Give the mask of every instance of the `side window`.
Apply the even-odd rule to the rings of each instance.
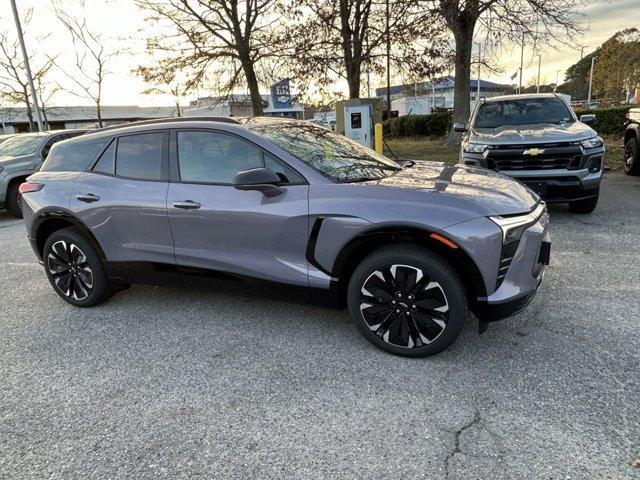
[[[240,171],[263,166],[262,151],[244,141],[233,136],[215,132],[197,131],[180,131],[177,135],[177,146],[180,175],[182,181],[230,184],[236,174]]]
[[[277,173],[283,183],[306,183],[305,178],[289,166],[282,163],[276,159],[272,156],[267,154],[264,158],[265,167]]]
[[[115,160],[116,140],[114,139],[109,145],[105,151],[104,151],[95,165],[93,171],[110,174],[112,175],[115,174]]]
[[[40,169],[40,171],[84,171],[91,163],[99,152],[105,145],[104,141],[99,142],[62,144],[55,144],[51,149],[50,153]]]
[[[163,134],[160,132],[153,132],[119,137],[117,141],[116,154],[116,175],[121,176],[139,179],[150,180],[161,180],[162,176],[162,153],[163,144],[162,140]]]
[[[56,142],[61,140],[61,138],[59,137],[52,137],[46,142],[42,150],[42,158],[46,159],[51,149],[51,148]]]

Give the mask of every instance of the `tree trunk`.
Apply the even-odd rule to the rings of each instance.
[[[465,22],[460,20],[455,24],[454,35],[456,49],[455,56],[455,76],[454,99],[453,123],[461,123],[465,124],[469,121],[470,111],[470,66],[472,49],[473,33],[476,22]],[[448,145],[455,145],[460,143],[462,134],[454,131],[452,129],[447,139]]]
[[[97,102],[96,105],[96,112],[97,116],[98,128],[103,128],[103,123],[101,113],[101,107],[100,103]]]
[[[356,64],[355,60],[352,60],[352,64],[347,66],[347,80],[349,88],[349,98],[352,99],[360,98],[361,76],[360,65]]]
[[[253,113],[254,116],[260,116],[264,114],[263,100],[260,94],[258,82],[253,63],[250,58],[248,58],[242,62],[242,67],[244,72],[248,87],[252,105]]]

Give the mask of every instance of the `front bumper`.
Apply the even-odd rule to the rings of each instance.
[[[551,241],[548,229],[549,220],[548,213],[545,211],[538,221],[524,232],[505,276],[494,293],[486,297],[478,298],[474,310],[477,317],[484,322],[489,322],[505,318],[518,312],[525,308],[533,298],[543,278],[546,265],[549,265]]]

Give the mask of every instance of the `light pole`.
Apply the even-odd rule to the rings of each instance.
[[[583,45],[585,46],[581,46],[581,50],[579,51],[581,51],[580,58],[582,61],[584,54],[584,49],[588,47],[588,45]]]
[[[588,93],[587,106],[588,107],[590,106],[592,91],[593,79],[594,65],[596,57],[592,57],[591,62],[590,76]]]
[[[537,82],[536,93],[540,93],[540,80],[541,62],[541,54],[538,54],[538,65]]]
[[[478,47],[478,61],[477,82],[477,96],[476,101],[480,101],[480,78],[481,58],[481,43],[479,42],[474,42]]]
[[[520,94],[521,93],[522,85],[523,65],[524,53],[524,42],[525,34],[523,31],[522,35],[521,46],[521,57],[520,68],[519,79],[518,94]]]
[[[391,109],[390,86],[390,30],[390,21],[389,0],[385,0],[385,5],[386,27],[386,60],[387,92],[387,118],[391,118]]]
[[[554,94],[557,90],[557,88],[559,80],[559,71],[561,70],[557,70],[556,73],[556,80],[554,88]]]
[[[38,131],[43,131],[42,121],[40,111],[38,107],[36,92],[34,87],[32,75],[29,63],[29,59],[27,54],[20,22],[16,6],[15,0],[11,0],[11,4],[19,41],[25,65],[25,68],[32,97],[32,104],[37,116]]]

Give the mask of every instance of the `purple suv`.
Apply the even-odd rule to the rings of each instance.
[[[134,283],[205,285],[244,281],[251,292],[258,283],[302,295],[314,302],[347,306],[364,336],[383,350],[406,356],[424,356],[438,353],[452,344],[461,331],[470,309],[480,318],[481,324],[510,315],[526,306],[536,292],[549,258],[548,215],[544,203],[529,188],[500,174],[473,167],[394,161],[326,129],[306,122],[262,118],[244,119],[193,119],[153,121],[108,128],[54,145],[41,170],[20,186],[21,202],[29,239],[56,293],[70,304],[87,308],[103,301],[113,293]]]

